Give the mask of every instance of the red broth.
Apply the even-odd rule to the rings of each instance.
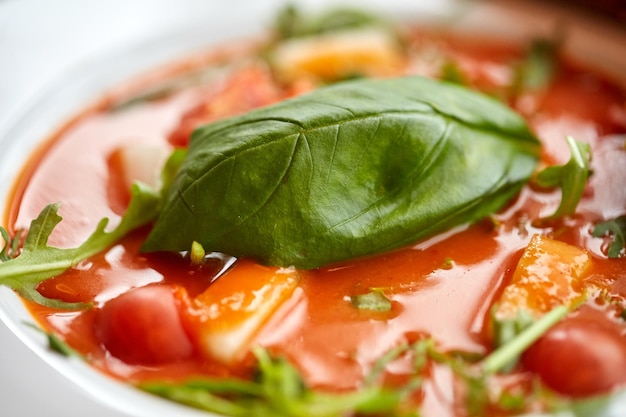
[[[626,93],[601,75],[563,59],[554,80],[545,91],[529,92],[509,102],[524,115],[543,144],[542,160],[545,164],[564,163],[570,155],[563,139],[568,134],[591,144],[594,154],[594,173],[576,215],[548,228],[535,227],[530,220],[553,212],[559,202],[559,192],[526,187],[508,207],[496,216],[497,224],[488,220],[397,251],[307,272],[296,291],[256,336],[255,343],[287,356],[297,366],[311,386],[334,390],[355,389],[376,359],[398,344],[431,335],[442,350],[481,354],[492,351],[492,337],[487,320],[492,303],[502,291],[533,234],[538,233],[588,250],[594,259],[589,279],[621,302],[626,295],[626,259],[606,259],[607,240],[590,236],[594,222],[626,213],[623,180],[626,176]],[[75,118],[49,141],[44,150],[30,159],[16,187],[7,222],[14,230],[25,227],[49,202],[62,202],[60,212],[64,219],[50,238],[50,245],[65,247],[79,245],[92,231],[103,216],[115,223],[129,201],[111,155],[126,142],[146,143],[183,142],[195,125],[270,103],[311,88],[307,83],[284,87],[258,66],[233,73],[220,91],[213,86],[196,87],[116,112],[109,108],[128,92],[117,92]],[[142,254],[138,249],[148,230],[133,233],[106,252],[96,256],[60,276],[40,284],[39,291],[47,297],[69,301],[93,302],[93,308],[81,311],[58,311],[31,303],[26,304],[38,321],[82,354],[95,367],[119,379],[137,382],[155,379],[183,380],[194,375],[246,375],[249,362],[226,366],[194,353],[174,362],[148,365],[128,363],[108,351],[98,331],[98,314],[110,302],[131,289],[156,284],[184,288],[192,296],[202,292],[224,265],[218,258],[198,269],[178,255]],[[438,49],[453,59],[474,86],[491,94],[502,93],[513,64],[523,58],[523,47],[481,39],[471,40],[415,31],[411,35],[410,50]],[[425,413],[434,416],[454,415],[458,410],[450,399],[455,388],[444,368],[435,368],[424,390]],[[372,288],[383,288],[393,305],[389,312],[358,311],[346,299]],[[576,313],[584,319],[610,323],[613,334],[624,336],[626,325],[593,302]],[[521,386],[530,381],[530,371],[545,366],[539,349],[508,378]],[[402,71],[428,73],[433,69],[413,56]],[[208,63],[203,59],[193,59],[165,73],[174,73]],[[221,109],[205,110],[219,101]],[[233,53],[233,57],[245,56],[249,51]],[[602,389],[611,390],[623,380]]]

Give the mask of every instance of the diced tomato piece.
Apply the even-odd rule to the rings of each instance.
[[[236,265],[193,300],[193,312],[194,328],[197,332],[198,348],[205,356],[226,364],[232,364],[242,359],[249,350],[251,341],[269,319],[292,295],[300,280],[301,272],[294,269],[263,266],[246,260],[239,260]]]
[[[243,69],[231,75],[220,88],[211,92],[197,105],[188,111],[182,118],[179,125],[169,136],[169,142],[176,146],[187,146],[192,132],[198,127],[204,124],[227,117],[243,113],[255,108],[271,104],[283,98],[281,91],[273,79],[268,69],[259,65],[255,65]]]
[[[194,351],[193,345],[181,321],[180,309],[183,305],[184,289],[165,285],[150,285],[129,291],[105,303],[98,315],[96,321],[96,335],[108,351],[114,356],[127,363],[149,365],[179,361],[190,357]]]

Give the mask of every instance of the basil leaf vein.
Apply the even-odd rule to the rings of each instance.
[[[170,189],[156,224],[144,245],[144,250],[185,250],[195,240],[206,249],[255,259],[261,263],[310,269],[335,262],[369,255],[401,247],[456,226],[476,221],[496,211],[515,195],[532,174],[538,158],[539,144],[521,117],[497,101],[459,86],[414,76],[388,79],[363,79],[339,83],[281,103],[201,127],[193,135],[187,157]]]

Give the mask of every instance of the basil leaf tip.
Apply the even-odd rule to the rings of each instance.
[[[361,257],[401,247],[459,225],[476,221],[496,211],[509,201],[529,178],[536,166],[540,145],[520,116],[496,100],[453,84],[415,76],[385,79],[360,79],[338,83],[283,102],[201,127],[194,132],[187,155],[170,187],[158,218],[143,247],[144,251],[185,250],[196,240],[206,249],[254,259],[261,263],[310,269],[339,261]]]

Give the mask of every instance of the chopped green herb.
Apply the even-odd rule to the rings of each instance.
[[[392,307],[392,303],[390,299],[386,297],[383,291],[379,289],[373,289],[368,293],[359,295],[351,296],[350,301],[352,305],[359,309],[380,312],[385,312],[390,311]]]
[[[503,346],[511,341],[534,322],[534,318],[524,309],[520,309],[514,319],[498,320],[494,314],[497,309],[497,305],[492,308],[492,320],[494,335],[494,343],[495,347]],[[504,367],[503,370],[508,371],[512,369],[517,362],[518,357],[516,357]]]
[[[487,374],[492,374],[507,368],[511,362],[515,360],[533,343],[542,336],[545,332],[568,314],[571,310],[571,306],[559,306],[550,311],[527,327],[512,338],[505,344],[501,345],[482,361],[481,366],[483,371]]]
[[[190,253],[189,254],[191,262],[198,265],[203,263],[206,253],[203,247],[199,242],[193,241],[191,247]]]
[[[441,269],[443,269],[448,270],[453,268],[455,263],[453,262],[455,261],[451,258],[446,258],[443,263],[441,267]]]
[[[546,88],[550,83],[555,75],[558,68],[558,54],[561,42],[559,40],[543,39],[537,39],[532,41],[525,60],[516,65],[515,70],[514,81],[512,87],[513,94],[517,96],[526,91],[536,91]]]
[[[613,240],[609,246],[607,254],[608,258],[618,258],[626,247],[626,215],[610,220],[599,223],[593,228],[592,235],[595,237],[601,237],[607,235],[607,234],[612,236]]]
[[[468,84],[466,75],[461,69],[457,63],[451,60],[447,60],[442,66],[441,70],[440,79],[446,81],[461,85],[466,85]]]

